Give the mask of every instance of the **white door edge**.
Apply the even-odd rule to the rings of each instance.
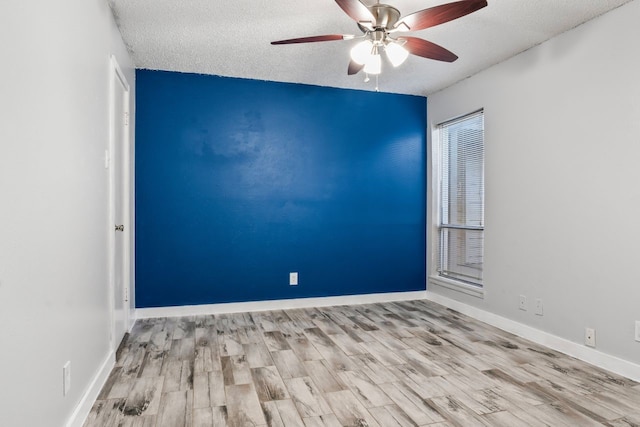
[[[109,340],[111,349],[116,350],[123,336],[116,336],[115,279],[115,235],[114,231],[115,219],[115,169],[113,165],[116,139],[114,114],[116,98],[115,84],[121,84],[124,92],[125,101],[124,112],[127,118],[124,123],[125,129],[122,142],[123,148],[122,164],[120,168],[122,172],[123,188],[122,200],[125,222],[124,240],[123,289],[130,301],[131,297],[130,289],[131,285],[130,273],[131,269],[131,257],[132,219],[130,201],[131,189],[130,162],[131,158],[129,136],[130,87],[115,57],[111,54],[109,63],[110,68],[109,77],[109,148],[108,152],[109,182],[109,209],[107,229],[108,235],[108,267],[110,326]],[[128,301],[123,301],[125,332],[129,329],[131,315]],[[124,299],[126,295],[120,295]]]

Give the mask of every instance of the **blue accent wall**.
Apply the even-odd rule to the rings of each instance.
[[[425,290],[425,166],[426,98],[410,96],[159,71],[139,70],[136,76],[136,306],[151,307],[345,295]],[[299,271],[299,286],[289,286],[289,272]]]

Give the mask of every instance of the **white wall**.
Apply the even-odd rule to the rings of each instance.
[[[61,426],[67,421],[109,353],[109,316],[107,252],[108,174],[103,164],[104,151],[108,146],[109,131],[108,76],[110,54],[115,54],[130,83],[134,82],[134,70],[105,0],[67,0],[63,2],[3,0],[0,11],[0,165],[0,426]],[[68,396],[62,397],[62,366],[69,359],[72,365],[72,386]]]
[[[640,0],[634,0],[624,6],[429,97],[428,114],[430,125],[482,108],[485,112],[486,169],[485,296],[481,299],[429,284],[429,290],[578,343],[583,343],[585,326],[596,328],[598,350],[634,363],[640,363],[640,342],[634,342],[634,320],[640,320],[640,57]],[[544,304],[544,317],[534,315],[533,300],[540,297]],[[518,310],[519,294],[528,296],[529,308],[526,312]]]

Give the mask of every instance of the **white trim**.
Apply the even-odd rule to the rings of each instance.
[[[640,365],[619,358],[568,340],[532,327],[469,305],[432,292],[426,291],[426,299],[457,311],[468,316],[552,349],[612,372],[626,377],[636,381],[640,381]]]
[[[441,222],[440,201],[440,194],[441,190],[440,179],[440,171],[442,166],[440,160],[440,131],[435,123],[429,123],[428,144],[429,175],[427,175],[427,194],[427,220],[426,225],[427,237],[426,235],[427,259],[426,265],[427,273],[427,279],[437,273],[439,248],[438,241],[439,238],[437,225]]]
[[[119,78],[126,92],[130,92],[130,87],[125,76],[120,67],[115,56],[114,55],[110,55],[110,63],[112,67],[112,72],[113,70],[116,74],[115,75]]]
[[[182,306],[149,308],[136,309],[135,313],[136,319],[141,319],[163,317],[173,317],[230,313],[263,311],[289,309],[344,305],[351,305],[384,302],[403,301],[419,299],[424,299],[427,291],[412,291],[410,292],[401,292],[355,295],[331,297],[309,298],[248,302]]]
[[[435,285],[476,297],[482,299],[484,299],[485,292],[483,287],[468,284],[454,280],[443,277],[437,276],[430,276],[428,280],[428,285],[431,286]]]
[[[88,416],[94,403],[107,380],[115,364],[115,354],[111,349],[90,383],[88,388],[81,398],[65,425],[67,427],[82,427]]]

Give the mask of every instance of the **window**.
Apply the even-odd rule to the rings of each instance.
[[[482,287],[483,271],[484,205],[484,127],[483,112],[481,111],[441,124],[437,126],[440,143],[439,192],[438,255],[437,270],[438,276]]]

